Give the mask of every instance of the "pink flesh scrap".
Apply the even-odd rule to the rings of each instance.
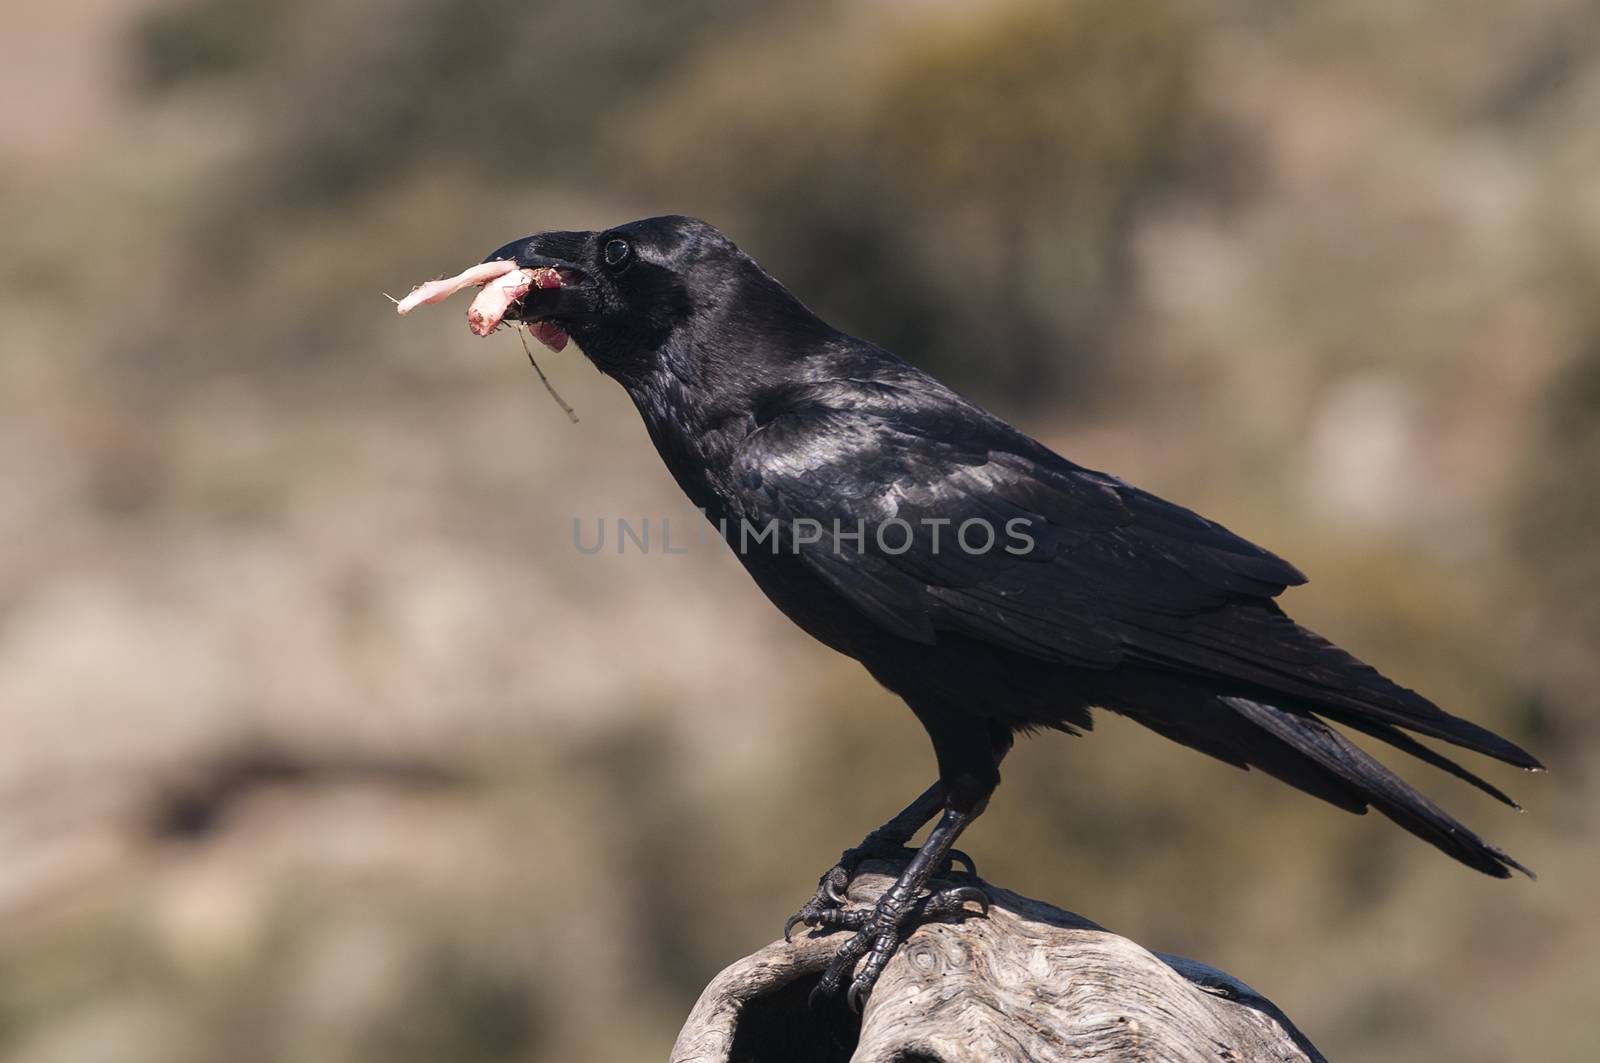
[[[464,288],[484,284],[519,268],[513,260],[495,260],[472,267],[453,277],[428,282],[416,287],[403,299],[397,302],[397,312],[403,316],[422,305],[440,302]]]
[[[535,280],[532,270],[515,269],[487,283],[470,306],[467,315],[470,330],[479,337],[487,336],[499,326],[505,314],[513,303],[520,299],[534,286]]]
[[[536,321],[529,325],[530,330],[538,341],[553,351],[560,352],[568,342],[568,336],[564,329],[552,321]],[[534,286],[541,289],[560,288],[563,282],[558,271],[550,267],[543,267],[533,271]]]
[[[479,285],[484,287],[468,309],[469,330],[480,337],[489,335],[500,325],[509,309],[532,288],[547,289],[559,288],[563,284],[559,271],[550,267],[523,270],[510,260],[499,260],[475,266],[453,277],[429,282],[419,286],[397,304],[397,312],[403,315],[421,305],[440,302],[464,288]],[[566,332],[557,324],[547,321],[529,322],[528,329],[541,343],[555,351],[561,351],[569,340]]]

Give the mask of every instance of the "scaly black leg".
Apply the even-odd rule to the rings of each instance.
[[[825,970],[813,994],[813,1000],[836,992],[863,954],[867,958],[851,982],[847,1002],[858,1013],[888,961],[906,935],[911,922],[967,911],[966,902],[977,902],[986,914],[989,898],[980,888],[965,886],[929,895],[922,894],[930,878],[947,860],[955,840],[978,813],[948,809],[897,880],[870,911],[832,908],[819,912],[809,925],[855,929],[855,936],[839,949]]]
[[[846,902],[845,894],[857,869],[866,859],[913,857],[917,851],[907,848],[907,843],[923,826],[944,808],[944,791],[941,783],[935,782],[908,806],[887,822],[869,833],[860,844],[843,852],[838,862],[821,876],[814,896],[785,922],[784,939],[789,940],[792,929],[801,922],[811,926],[842,925],[822,922],[823,913],[840,909]],[[975,864],[969,855],[951,848],[939,870],[949,867],[949,860],[957,860],[966,865],[969,874],[976,878]]]
[[[818,896],[835,903],[825,905],[817,898],[799,916],[807,925],[856,931],[828,963],[812,998],[834,994],[853,971],[858,960],[865,959],[850,985],[846,1000],[859,1011],[890,958],[912,928],[922,920],[965,912],[967,902],[978,902],[987,913],[988,896],[974,885],[924,894],[930,878],[947,866],[956,840],[965,828],[981,814],[1000,781],[999,766],[1011,746],[1013,736],[1009,727],[988,717],[961,711],[940,700],[907,697],[908,703],[928,731],[939,767],[940,782],[874,835],[902,844],[942,804],[943,815],[894,883],[871,910],[847,911],[840,904],[842,889],[830,891],[827,875]],[[892,690],[902,690],[894,675],[878,676]]]

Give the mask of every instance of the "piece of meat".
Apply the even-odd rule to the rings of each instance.
[[[532,289],[554,289],[563,286],[560,270],[552,267],[520,268],[512,260],[496,260],[475,266],[453,277],[428,282],[415,288],[404,300],[397,300],[397,312],[403,315],[422,305],[440,302],[464,288],[481,284],[482,290],[475,298],[468,311],[469,329],[480,337],[489,335],[500,325],[509,309]],[[546,346],[559,352],[568,340],[565,331],[553,322],[539,321],[529,325],[530,330]]]
[[[470,306],[467,314],[470,331],[481,337],[487,336],[497,328],[511,305],[524,296],[537,283],[536,272],[554,273],[554,270],[538,271],[523,269],[515,269],[489,281]],[[549,287],[541,283],[540,287]]]
[[[427,282],[414,288],[404,299],[397,301],[397,312],[404,316],[419,306],[440,302],[464,288],[488,283],[518,269],[516,262],[509,260],[496,260],[474,266],[453,277]],[[541,283],[540,287],[551,287]]]

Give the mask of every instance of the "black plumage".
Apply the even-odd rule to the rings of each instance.
[[[894,355],[824,323],[709,224],[669,216],[595,233],[548,233],[515,242],[489,256],[562,269],[562,289],[533,293],[512,315],[558,322],[596,365],[626,388],[668,468],[691,500],[718,524],[761,589],[804,630],[859,662],[910,705],[931,735],[941,781],[902,817],[945,816],[925,847],[937,859],[986,802],[1014,733],[1037,729],[1088,730],[1093,706],[1123,714],[1174,740],[1240,767],[1254,767],[1351,812],[1374,808],[1470,867],[1501,877],[1522,866],[1431,803],[1328,725],[1340,723],[1458,776],[1510,804],[1501,792],[1406,733],[1415,732],[1531,769],[1538,761],[1513,743],[1439,708],[1286,617],[1274,599],[1305,578],[1292,565],[1209,520],[1103,473],[1077,466]],[[927,875],[866,922],[843,918],[819,895],[802,913],[811,924],[897,934]],[[871,952],[855,989],[865,993],[884,959],[875,942],[840,950],[844,968]],[[991,549],[969,550],[952,539],[967,521],[996,533]],[[901,844],[910,836],[901,823],[886,835]],[[945,549],[932,549],[929,531],[943,532]],[[915,532],[904,551],[898,521]]]

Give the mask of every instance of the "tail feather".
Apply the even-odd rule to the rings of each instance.
[[[1277,738],[1243,720],[1217,698],[1206,694],[1192,699],[1177,695],[1136,708],[1129,706],[1122,710],[1133,719],[1164,737],[1244,770],[1256,768],[1299,790],[1352,813],[1365,814],[1368,805],[1362,793]]]
[[[1222,696],[1218,701],[1340,782],[1399,825],[1470,867],[1495,877],[1507,878],[1514,869],[1532,878],[1534,873],[1503,851],[1491,845],[1413,789],[1370,756],[1321,721],[1245,698]],[[1440,760],[1445,759],[1418,744],[1413,744]],[[1460,768],[1456,774],[1469,775]]]
[[[1458,745],[1532,771],[1543,769],[1539,761],[1516,744],[1472,722],[1450,714],[1416,692],[1392,682],[1375,669],[1289,618],[1273,603],[1236,603],[1180,630],[1145,632],[1146,645],[1160,664],[1218,680],[1240,682],[1289,701],[1296,709],[1315,713],[1365,732],[1398,727]],[[1483,787],[1482,783],[1409,747],[1411,753]],[[1387,734],[1374,734],[1388,742]]]
[[[1399,729],[1379,722],[1354,718],[1341,720],[1345,725],[1384,742],[1466,782],[1499,801],[1521,812],[1521,806],[1503,791],[1454,761],[1412,738]]]

